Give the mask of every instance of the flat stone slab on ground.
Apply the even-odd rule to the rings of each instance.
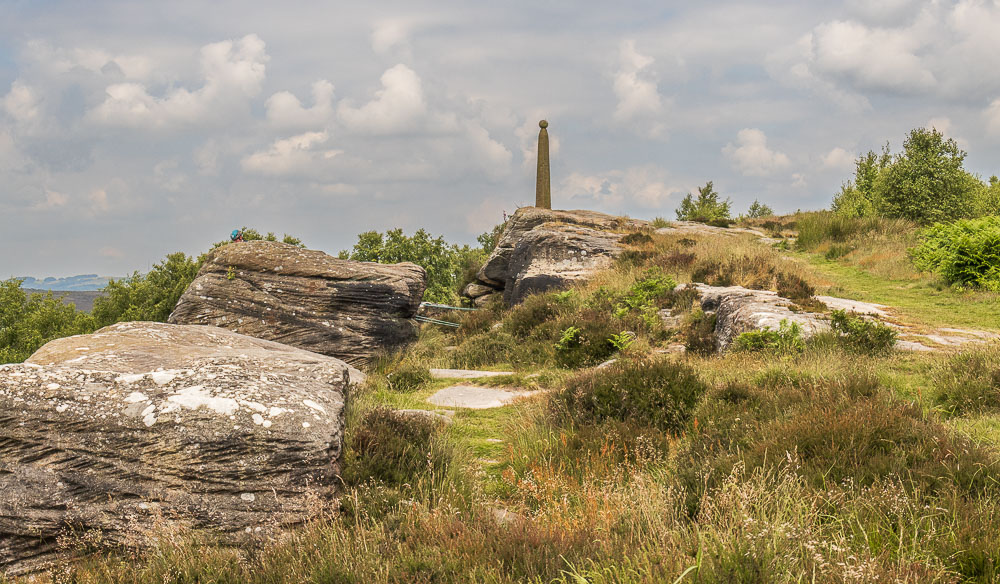
[[[428,371],[433,379],[471,379],[512,375],[515,373],[506,371],[485,371],[458,369],[443,369],[433,368]]]
[[[481,386],[461,385],[455,385],[440,390],[428,398],[428,402],[439,406],[468,408],[473,409],[484,409],[500,407],[508,404],[520,397],[531,395],[536,392],[521,390],[508,390]]]

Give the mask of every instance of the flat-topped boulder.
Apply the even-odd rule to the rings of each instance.
[[[0,365],[0,573],[14,574],[35,569],[59,558],[58,538],[67,533],[98,532],[106,544],[143,545],[149,531],[164,521],[215,531],[227,542],[309,519],[317,510],[316,502],[334,493],[342,444],[344,398],[350,386],[363,381],[363,374],[338,359],[212,327],[135,322],[114,324],[95,333],[55,340],[42,347],[24,364]]]
[[[325,253],[276,242],[251,241],[225,245],[214,250],[207,258],[195,279],[182,296],[169,318],[170,323],[212,325],[262,339],[271,340],[341,359],[352,364],[365,363],[376,351],[396,349],[416,339],[417,326],[412,318],[418,310],[426,284],[426,272],[413,263],[385,264],[338,259]]]
[[[646,222],[584,210],[565,211],[526,207],[518,210],[509,220],[494,250],[477,276],[476,286],[466,287],[467,297],[477,300],[490,297],[487,288],[502,293],[505,302],[510,305],[519,303],[530,293],[568,286],[610,266],[613,260],[624,249],[619,240],[629,231],[646,227]]]

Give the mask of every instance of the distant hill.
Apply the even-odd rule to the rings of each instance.
[[[104,295],[104,292],[97,290],[84,290],[68,291],[52,290],[53,296],[62,300],[64,304],[74,304],[79,311],[90,312],[93,308],[94,302],[96,298]],[[46,290],[26,288],[21,289],[27,293],[46,293],[51,290]]]
[[[42,279],[38,279],[29,276],[16,278],[22,281],[22,288],[38,290],[67,291],[89,291],[100,290],[104,288],[112,278],[95,274],[85,274],[62,278],[49,277]]]

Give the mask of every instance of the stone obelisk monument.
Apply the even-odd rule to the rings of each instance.
[[[541,208],[551,209],[550,169],[549,168],[549,149],[547,127],[549,123],[545,120],[541,120],[539,123],[540,130],[538,139],[537,158],[536,193],[536,201],[535,206]]]

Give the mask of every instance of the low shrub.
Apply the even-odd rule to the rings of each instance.
[[[985,348],[979,348],[951,356],[944,365],[934,373],[935,404],[951,415],[979,414],[1000,411],[1000,344]]]
[[[922,243],[910,252],[914,262],[920,269],[940,274],[948,283],[975,287],[1000,292],[1000,216],[991,216],[977,219],[968,219],[946,224],[939,223],[921,232]]]
[[[815,293],[815,289],[806,280],[799,276],[794,274],[789,274],[781,272],[777,274],[776,283],[776,291],[779,296],[796,301],[810,301]]]
[[[776,278],[777,270],[770,258],[760,255],[740,255],[721,258],[703,258],[695,262],[692,269],[692,281],[705,283],[714,286],[726,286],[741,285],[747,288],[756,289],[771,289]]]
[[[431,380],[429,369],[426,367],[409,363],[403,363],[392,372],[386,376],[387,381],[391,390],[399,392],[412,392]]]
[[[505,321],[504,328],[518,338],[525,338],[537,327],[542,323],[553,320],[559,315],[563,305],[552,292],[545,294],[535,294],[527,296],[522,303],[512,308]]]
[[[708,315],[699,308],[690,313],[682,330],[686,351],[701,354],[710,354],[715,352],[716,346],[715,328],[717,316],[713,313]]]
[[[849,313],[843,310],[834,310],[831,315],[831,325],[834,331],[839,333],[842,344],[849,349],[862,354],[875,356],[888,354],[894,348],[898,334],[892,327],[877,321],[863,318],[853,313]]]
[[[752,331],[741,333],[735,340],[732,348],[737,351],[752,352],[767,352],[779,354],[804,351],[801,326],[794,322],[790,322],[786,319],[781,320],[778,331],[773,330],[766,326],[763,330]]]
[[[555,361],[561,367],[574,369],[598,364],[610,358],[617,350],[611,339],[622,330],[607,313],[586,309],[560,323],[568,325],[559,330],[558,337],[553,346],[555,350]]]
[[[448,453],[433,443],[440,424],[424,417],[410,416],[385,407],[379,407],[366,412],[347,437],[343,471],[341,477],[347,485],[354,486],[373,480],[391,486],[413,485],[420,476],[433,472],[441,473],[449,463]]]
[[[626,235],[620,239],[620,243],[626,245],[641,245],[650,243],[654,240],[647,232],[637,231]]]
[[[947,493],[956,490],[967,495],[1000,494],[1000,460],[995,452],[977,446],[932,419],[928,419],[917,404],[901,403],[872,376],[863,374],[816,378],[799,373],[771,370],[749,382],[733,383],[711,391],[694,411],[690,439],[678,452],[678,479],[688,492],[688,512],[697,513],[700,497],[715,488],[741,463],[749,472],[756,468],[788,466],[815,488],[825,489],[845,482],[864,488],[884,479],[900,480],[910,492]]]
[[[690,366],[666,359],[623,359],[605,368],[583,373],[570,380],[564,389],[554,394],[552,400],[558,411],[566,413],[577,423],[589,424],[612,420],[654,427],[663,431],[678,433],[684,428],[695,405],[707,387]]]

